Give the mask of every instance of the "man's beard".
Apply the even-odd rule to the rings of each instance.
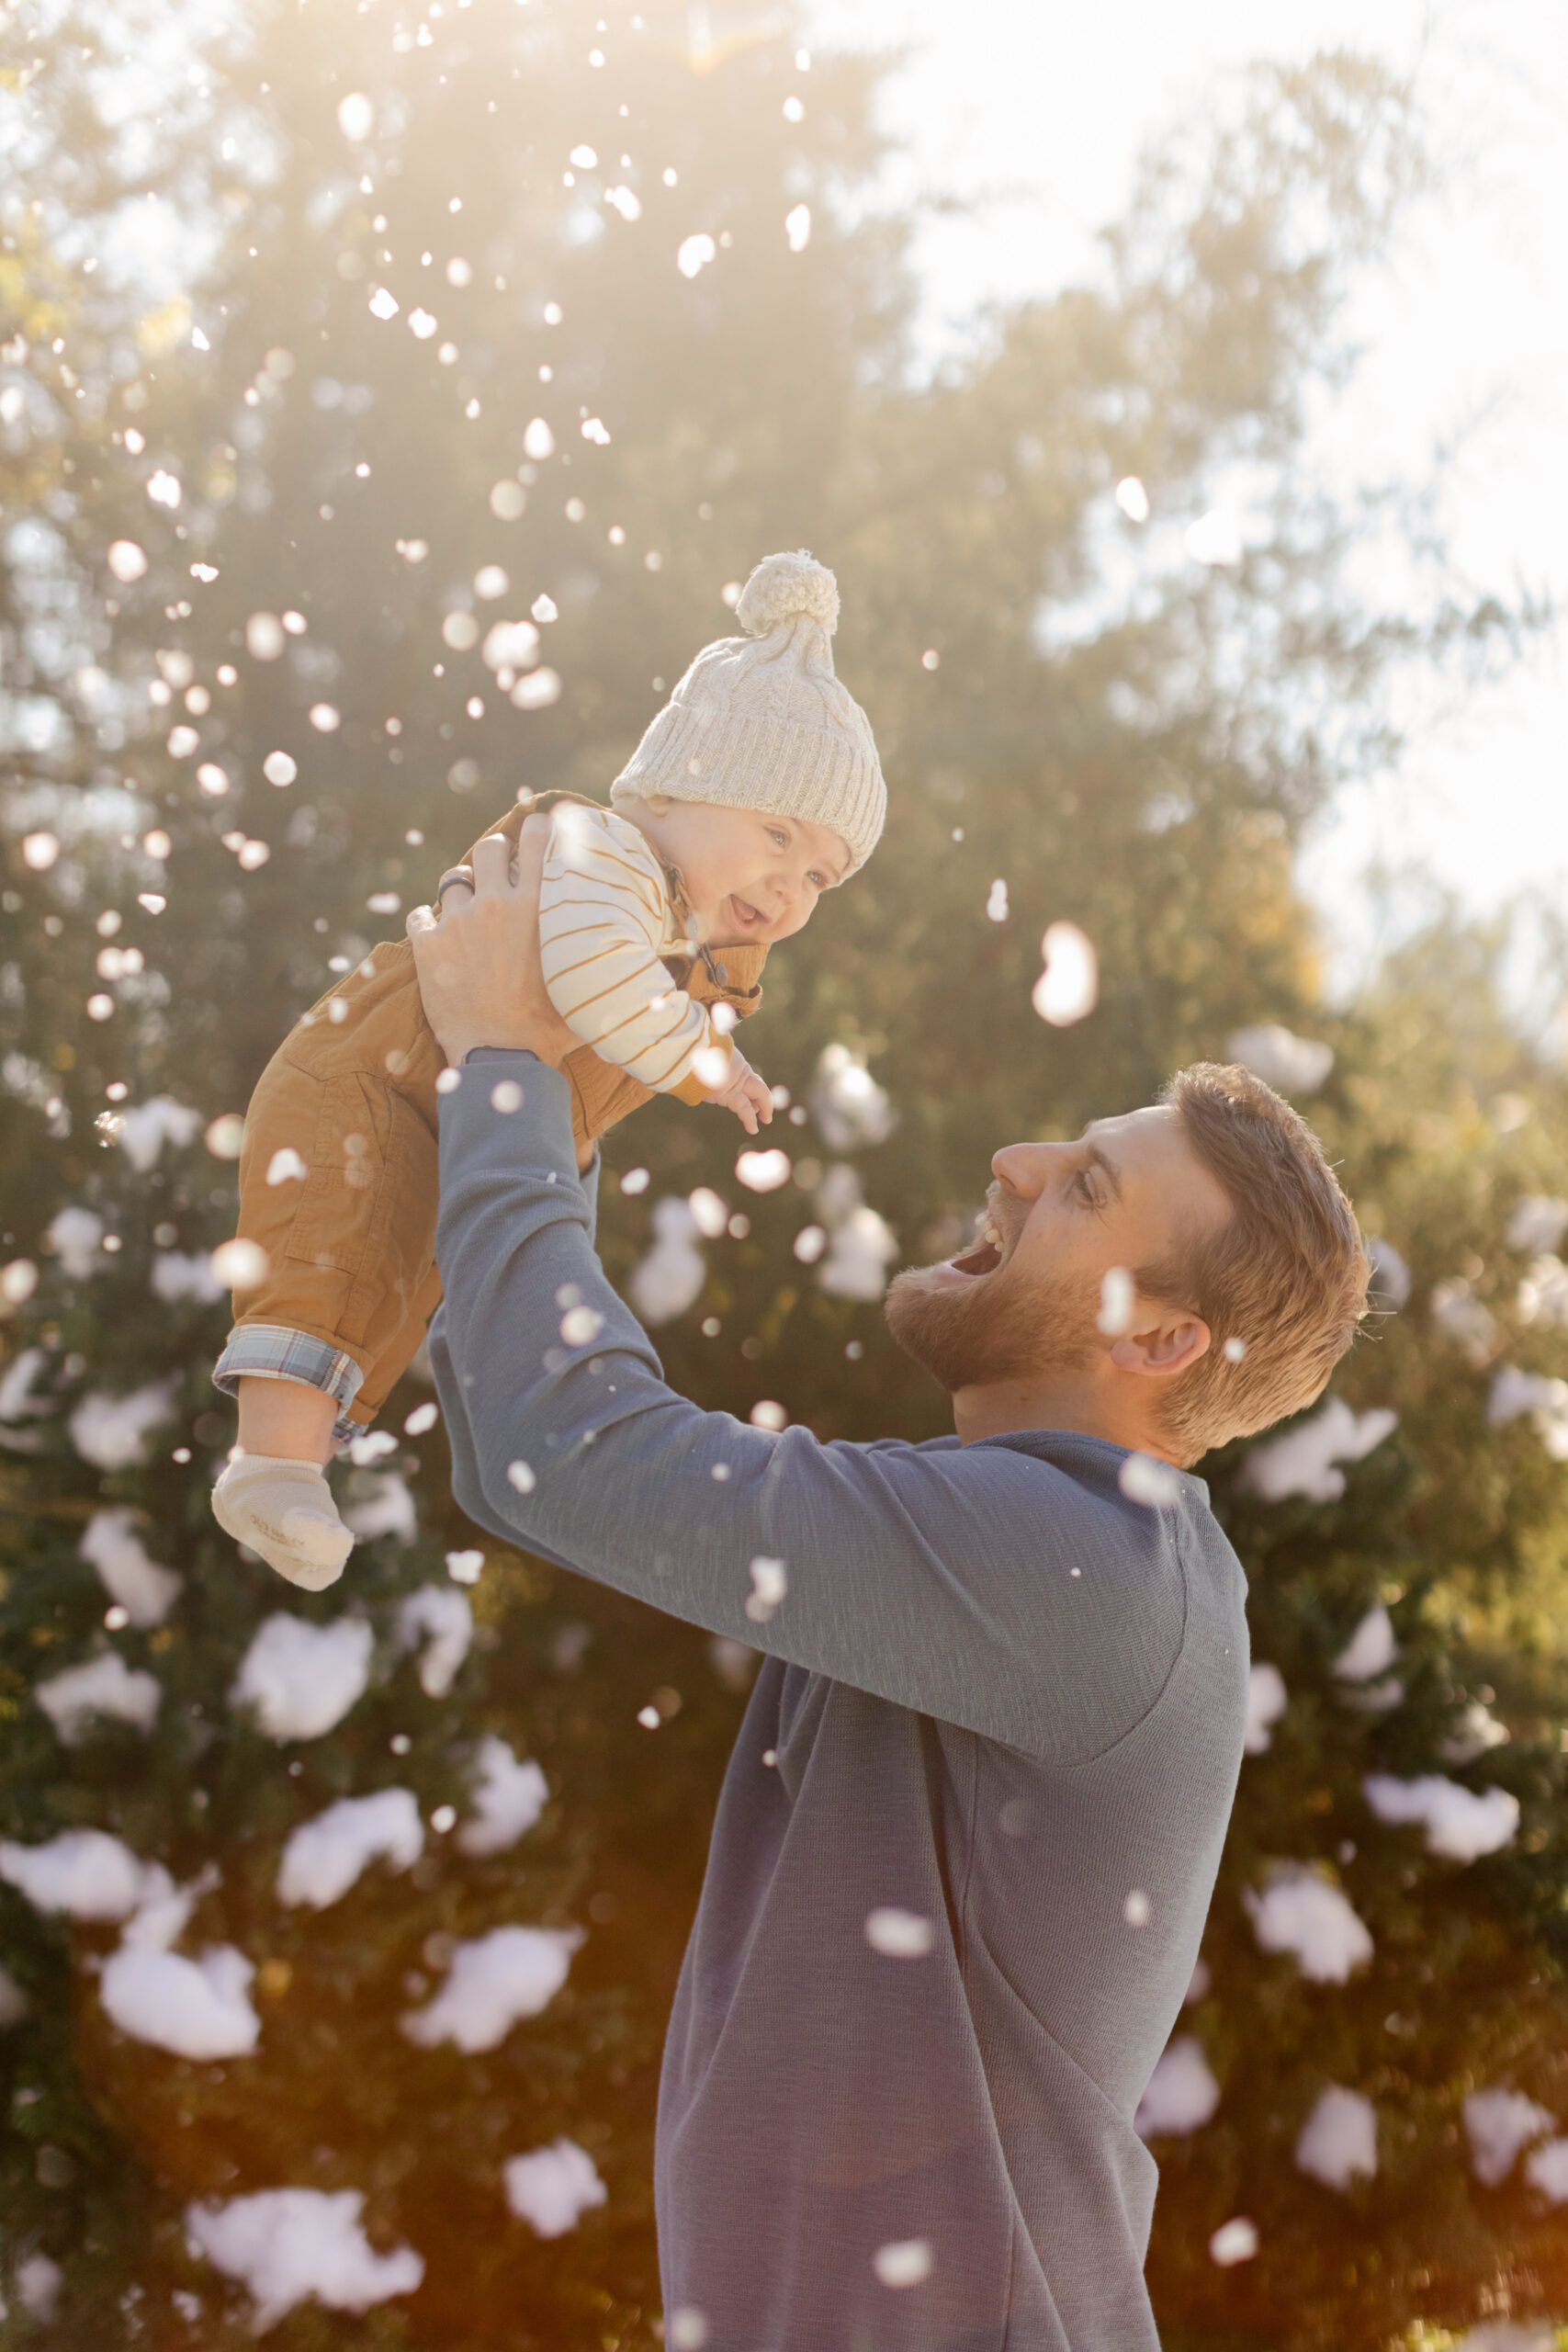
[[[1036,1381],[1078,1371],[1091,1359],[1096,1340],[1099,1287],[1092,1278],[1041,1275],[1025,1279],[1008,1263],[997,1275],[976,1277],[964,1285],[926,1286],[923,1270],[905,1270],[890,1284],[884,1312],[896,1342],[951,1395],[964,1387]]]

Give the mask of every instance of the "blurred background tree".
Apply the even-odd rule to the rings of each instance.
[[[602,791],[761,553],[809,544],[840,577],[840,669],[877,725],[892,810],[876,861],[771,968],[754,1055],[782,1095],[761,1162],[721,1119],[656,1104],[612,1140],[603,1246],[699,1401],[851,1438],[938,1429],[943,1400],[888,1345],[877,1308],[889,1261],[951,1249],[982,1197],[991,1148],[1145,1098],[1176,1063],[1239,1049],[1308,1104],[1383,1251],[1384,1317],[1336,1385],[1337,1418],[1209,1467],[1254,1587],[1257,1729],[1199,1980],[1144,2118],[1164,2171],[1151,2275],[1172,2347],[1381,2346],[1493,2313],[1567,2308],[1562,1916],[1563,1454],[1561,1080],[1500,1008],[1496,943],[1438,923],[1348,1012],[1325,1006],[1292,847],[1334,786],[1388,747],[1386,682],[1399,664],[1503,660],[1537,615],[1467,602],[1404,505],[1330,503],[1300,462],[1304,411],[1345,369],[1337,306],[1422,175],[1408,94],[1353,58],[1256,77],[1243,109],[1167,143],[1109,243],[1107,283],[998,318],[968,361],[911,379],[902,224],[872,208],[874,62],[808,55],[786,11],[435,0],[423,16],[315,2],[226,18],[60,9],[4,32],[11,181],[0,246],[6,1046],[0,1930],[6,2331],[164,2346],[247,2342],[257,2299],[279,2345],[649,2346],[660,2312],[649,2187],[658,2046],[749,1665],[744,1655],[477,1536],[454,1513],[430,1391],[413,1375],[342,1476],[366,1533],[343,1586],[310,1600],[235,1555],[205,1505],[232,1426],[208,1378],[224,1328],[238,1114],[276,1038],[521,788]],[[1411,596],[1393,612],[1356,593],[1351,560],[1383,541],[1411,552]]]

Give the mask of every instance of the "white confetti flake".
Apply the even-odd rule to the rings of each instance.
[[[752,1590],[745,1604],[747,1616],[752,1623],[764,1623],[770,1621],[786,1596],[788,1580],[786,1566],[783,1560],[765,1555],[757,1555],[748,1564]],[[715,1465],[727,1471],[727,1465]]]
[[[535,622],[543,625],[553,623],[558,618],[558,611],[554,600],[547,594],[541,593],[534,601],[530,608],[531,616]]]
[[[700,1229],[688,1201],[668,1195],[655,1203],[652,1212],[653,1239],[650,1248],[634,1267],[627,1285],[632,1305],[644,1324],[657,1326],[678,1318],[695,1302],[706,1281],[706,1267],[694,1241]]]
[[[24,835],[21,845],[24,864],[33,872],[43,872],[52,867],[61,853],[58,837],[47,831],[37,831]]]
[[[573,166],[579,169],[592,170],[597,166],[598,157],[596,151],[590,144],[581,143],[570,150],[569,160]]]
[[[1362,1784],[1367,1802],[1378,1818],[1387,1824],[1422,1823],[1429,1853],[1467,1863],[1510,1845],[1517,1832],[1520,1804],[1515,1795],[1495,1786],[1477,1793],[1441,1775],[1427,1774],[1406,1780],[1385,1774],[1367,1775]]]
[[[931,2277],[933,2267],[933,2255],[930,2243],[922,2238],[887,2242],[877,2248],[872,2258],[872,2267],[879,2283],[891,2290],[905,2290],[922,2284]]]
[[[265,1618],[253,1637],[229,1694],[231,1706],[254,1708],[260,1729],[274,1738],[310,1739],[330,1733],[355,1705],[367,1686],[373,1645],[370,1625],[361,1619],[345,1615],[318,1625],[284,1611]]]
[[[552,706],[561,697],[562,682],[558,672],[547,665],[532,671],[517,680],[511,691],[510,699],[513,707],[523,710],[542,709]]]
[[[1288,1703],[1288,1690],[1279,1668],[1269,1662],[1258,1662],[1250,1668],[1244,1750],[1248,1754],[1264,1754],[1272,1745],[1272,1725],[1285,1713]]]
[[[1102,1276],[1100,1286],[1100,1302],[1097,1318],[1097,1327],[1102,1334],[1112,1337],[1123,1335],[1131,1329],[1134,1319],[1135,1293],[1131,1272],[1126,1268],[1111,1267]]]
[[[536,464],[548,459],[555,453],[556,442],[552,428],[543,417],[536,416],[529,423],[525,431],[523,444],[525,457]]]
[[[511,478],[502,478],[491,487],[488,503],[491,513],[500,520],[509,522],[518,520],[525,511],[526,496],[522,485]]]
[[[509,1745],[496,1735],[487,1734],[479,1738],[473,1759],[470,1795],[475,1815],[459,1829],[457,1841],[461,1851],[480,1858],[508,1850],[537,1822],[548,1799],[548,1784],[542,1768],[533,1759],[519,1759]]]
[[[1249,1449],[1243,1464],[1239,1484],[1268,1501],[1279,1501],[1298,1495],[1319,1504],[1338,1500],[1346,1492],[1346,1476],[1336,1464],[1363,1460],[1397,1428],[1399,1416],[1392,1408],[1374,1408],[1358,1416],[1342,1397],[1330,1396],[1316,1414],[1281,1435]]]
[[[1378,2170],[1376,2113],[1370,2099],[1359,2094],[1331,2084],[1323,2091],[1297,2137],[1293,2157],[1296,2167],[1330,2188],[1344,2193],[1357,2177],[1374,2177]]]
[[[794,1255],[799,1262],[809,1265],[818,1262],[827,1247],[828,1236],[824,1227],[816,1224],[808,1224],[796,1234],[792,1247]]]
[[[131,584],[144,577],[148,570],[148,559],[140,545],[127,539],[119,539],[111,543],[107,555],[107,566],[114,578],[123,584]]]
[[[1371,1958],[1373,1939],[1340,1890],[1313,1871],[1297,1864],[1280,1867],[1261,1896],[1250,1889],[1244,1892],[1243,1902],[1252,1919],[1256,1939],[1262,1951],[1293,1954],[1303,1976],[1316,1983],[1346,1983],[1355,1969]]]
[[[1533,1255],[1555,1253],[1568,1226],[1568,1202],[1554,1196],[1525,1194],[1513,1209],[1506,1235],[1510,1248]]]
[[[1151,1915],[1151,1906],[1148,1895],[1142,1889],[1132,1889],[1122,1903],[1122,1917],[1125,1923],[1134,1929],[1141,1929],[1147,1925]]]
[[[1134,2130],[1144,2138],[1188,2135],[1210,2121],[1219,2103],[1220,2090],[1198,2038],[1189,2035],[1172,2041],[1162,2054],[1134,2115]]]
[[[774,1191],[788,1182],[793,1164],[788,1154],[781,1148],[742,1150],[736,1160],[735,1173],[739,1182],[748,1189],[759,1193]]]
[[[786,214],[784,224],[791,253],[800,253],[806,249],[810,240],[812,222],[810,208],[806,203],[799,203]]]
[[[1310,1095],[1321,1090],[1336,1060],[1333,1048],[1322,1042],[1302,1038],[1277,1023],[1246,1026],[1230,1035],[1226,1048],[1232,1061],[1241,1064],[1266,1083],[1287,1096]]]
[[[708,2343],[710,2332],[706,2317],[694,2306],[682,2306],[670,2314],[667,2324],[667,2340],[672,2352],[704,2352]]]
[[[177,1374],[115,1397],[96,1392],[81,1399],[70,1417],[67,1426],[76,1453],[103,1471],[116,1471],[141,1464],[148,1457],[152,1431],[172,1417],[174,1397],[178,1385]]]
[[[684,278],[694,279],[704,266],[715,260],[717,249],[715,240],[705,232],[697,232],[685,238],[677,249],[676,266]]]
[[[1135,1452],[1128,1454],[1118,1470],[1118,1484],[1122,1495],[1149,1509],[1172,1508],[1181,1499],[1182,1488],[1179,1474],[1168,1464]]]
[[[53,1724],[63,1745],[80,1744],[99,1718],[123,1722],[148,1735],[154,1726],[164,1691],[156,1678],[144,1670],[129,1668],[118,1652],[108,1651],[87,1662],[64,1670],[35,1685],[34,1697]]]
[[[199,1112],[165,1095],[157,1095],[139,1105],[120,1111],[115,1139],[139,1173],[147,1173],[156,1166],[165,1144],[178,1150],[188,1147],[203,1126]]]
[[[636,1720],[640,1726],[648,1730],[656,1730],[660,1728],[663,1720],[657,1707],[648,1704],[638,1710]]]
[[[490,1099],[492,1108],[503,1114],[513,1114],[522,1108],[525,1091],[515,1080],[502,1079],[492,1087]]]
[[[311,706],[308,714],[311,725],[323,733],[334,732],[341,724],[341,713],[334,706],[322,702]]]
[[[591,1344],[604,1328],[604,1317],[599,1311],[587,1305],[578,1305],[570,1307],[560,1320],[559,1331],[562,1340],[570,1347],[581,1347]]]
[[[238,1237],[220,1246],[211,1252],[209,1262],[212,1277],[222,1286],[236,1292],[243,1292],[259,1287],[265,1280],[271,1267],[268,1254],[260,1244],[245,1237]]]
[[[160,469],[153,473],[146,483],[146,493],[150,501],[173,511],[181,505],[183,494],[182,486],[176,476],[165,469]]]
[[[1471,2153],[1472,2168],[1484,2186],[1497,2187],[1507,2177],[1523,2146],[1552,2129],[1558,2118],[1519,2091],[1487,2086],[1466,2095],[1461,2109]]]
[[[292,1146],[284,1146],[276,1149],[270,1158],[265,1173],[265,1182],[270,1187],[276,1187],[292,1181],[304,1181],[310,1172],[301,1155]]]
[[[1359,1621],[1349,1641],[1333,1661],[1333,1671],[1340,1679],[1355,1683],[1364,1683],[1389,1671],[1400,1656],[1400,1648],[1387,1607],[1380,1603],[1367,1611]]]
[[[492,601],[507,594],[511,583],[509,576],[503,567],[496,564],[482,565],[476,573],[473,582],[474,593],[483,601]]]
[[[36,1292],[39,1276],[36,1262],[27,1259],[16,1259],[6,1262],[0,1270],[0,1306],[11,1310],[25,1303]],[[0,1419],[17,1418],[0,1411]]]
[[[96,1570],[112,1602],[125,1610],[129,1623],[141,1630],[161,1625],[183,1588],[182,1577],[151,1559],[136,1529],[136,1512],[127,1505],[95,1510],[79,1542],[78,1552]]]
[[[507,2160],[503,2166],[503,2182],[508,2207],[516,2217],[527,2221],[539,2237],[555,2238],[575,2228],[584,2213],[607,2202],[607,2190],[586,2150],[564,2136],[549,2145]]]
[[[389,288],[382,287],[376,289],[369,299],[367,306],[372,315],[383,321],[389,321],[399,314],[400,305]]]
[[[541,2014],[567,1979],[571,1959],[584,1939],[581,1931],[511,1926],[457,1946],[443,1989],[424,2009],[404,2015],[400,2029],[411,2041],[428,2048],[448,2041],[468,2054],[500,2046],[518,2019]]]
[[[172,1951],[127,1941],[107,1960],[99,1980],[99,1993],[106,2013],[122,2031],[148,2044],[188,2059],[205,2063],[254,2052],[261,2034],[261,2020],[247,1996],[254,1968],[247,1956],[231,1944],[210,1947],[196,1961]]]
[[[1144,483],[1136,476],[1127,476],[1117,483],[1114,495],[1117,506],[1129,520],[1140,524],[1149,519],[1150,504]]]
[[[1051,1026],[1065,1027],[1077,1023],[1094,1011],[1099,998],[1098,955],[1089,936],[1076,924],[1063,921],[1050,924],[1042,938],[1043,972],[1032,993],[1032,1004],[1038,1016]]]
[[[788,1424],[788,1413],[783,1404],[773,1400],[758,1400],[750,1408],[748,1419],[752,1426],[774,1432],[781,1432]]]
[[[355,92],[347,95],[340,101],[336,111],[339,127],[345,139],[352,144],[360,144],[369,139],[375,127],[375,109],[372,100],[365,93]]]
[[[375,1492],[345,1506],[342,1513],[344,1522],[361,1541],[367,1543],[389,1536],[403,1546],[416,1542],[419,1533],[417,1507],[403,1477],[387,1473],[374,1482]]]
[[[364,1797],[341,1799],[293,1830],[284,1849],[276,1887],[277,1900],[287,1906],[308,1905],[319,1911],[336,1904],[355,1884],[373,1860],[383,1859],[394,1871],[407,1871],[423,1851],[424,1831],[416,1798],[407,1788],[390,1787]]]
[[[525,1461],[519,1459],[509,1464],[506,1475],[509,1482],[517,1492],[525,1495],[534,1492],[537,1483],[535,1472]]]
[[[401,1653],[423,1646],[418,1671],[421,1684],[428,1698],[440,1699],[449,1692],[472,1645],[474,1627],[473,1611],[466,1593],[452,1586],[430,1583],[420,1587],[400,1600],[396,1620],[396,1648]]]
[[[124,1919],[137,1909],[149,1893],[148,1870],[120,1839],[98,1829],[78,1828],[61,1832],[52,1839],[31,1846],[0,1840],[0,1877],[17,1889],[34,1908],[44,1914],[64,1913],[82,1920],[111,1921]]]
[[[604,200],[607,206],[615,210],[623,220],[633,224],[641,218],[642,209],[639,199],[631,188],[622,184],[605,190]]]
[[[1212,2234],[1207,2246],[1211,2259],[1217,2267],[1229,2267],[1254,2258],[1259,2250],[1259,2235],[1256,2226],[1248,2218],[1238,2216],[1225,2222]]]
[[[1372,1236],[1367,1242],[1368,1256],[1372,1271],[1370,1294],[1374,1305],[1382,1308],[1401,1308],[1407,1304],[1411,1294],[1413,1278],[1408,1265],[1394,1246],[1384,1238]]]
[[[269,662],[280,658],[285,649],[286,638],[280,620],[270,611],[256,611],[246,621],[244,633],[246,650],[254,661]]]
[[[897,1906],[876,1906],[865,1917],[864,1936],[874,1951],[884,1956],[902,1960],[923,1958],[934,1948],[934,1927],[929,1917]]]
[[[424,1434],[435,1426],[439,1419],[439,1407],[433,1401],[428,1401],[412,1409],[405,1418],[403,1428],[405,1434],[417,1437]]]
[[[46,1237],[67,1280],[81,1281],[104,1271],[105,1260],[102,1245],[104,1227],[102,1218],[94,1211],[73,1205],[57,1212],[47,1230]]]
[[[186,2233],[193,2253],[205,2256],[226,2276],[244,2283],[257,2304],[252,2333],[263,2335],[298,2305],[313,2298],[332,2309],[362,2312],[392,2297],[415,2292],[424,2277],[424,2261],[412,2247],[399,2246],[384,2256],[377,2254],[361,2226],[365,2199],[361,2191],[283,2188],[218,2202],[190,2204],[185,2213]]]

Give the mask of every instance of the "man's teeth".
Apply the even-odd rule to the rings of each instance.
[[[994,1219],[987,1216],[981,1218],[978,1223],[979,1239],[999,1250],[1003,1246],[1002,1237]]]

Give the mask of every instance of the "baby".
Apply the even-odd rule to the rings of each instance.
[[[701,651],[612,787],[610,809],[570,794],[526,795],[495,829],[514,843],[531,808],[549,806],[552,819],[540,893],[540,944],[548,994],[582,1045],[565,1062],[580,1152],[655,1092],[731,1109],[751,1135],[773,1116],[771,1091],[734,1046],[729,1031],[756,1008],[768,945],[802,929],[820,896],[866,862],[883,830],[886,796],[869,721],[835,677],[829,643],[840,606],[834,576],[804,552],[768,557],[750,576],[736,610],[745,634]],[[355,1539],[339,1517],[323,1471],[338,1442],[364,1431],[417,1350],[442,1293],[434,1261],[437,1200],[436,1106],[444,1059],[423,1015],[407,941],[380,947],[300,1020],[263,1073],[250,1105],[240,1171],[239,1236],[257,1243],[265,1272],[236,1298],[236,1322],[213,1378],[239,1402],[238,1442],[211,1496],[218,1523],[296,1585],[317,1590],[339,1577]]]

